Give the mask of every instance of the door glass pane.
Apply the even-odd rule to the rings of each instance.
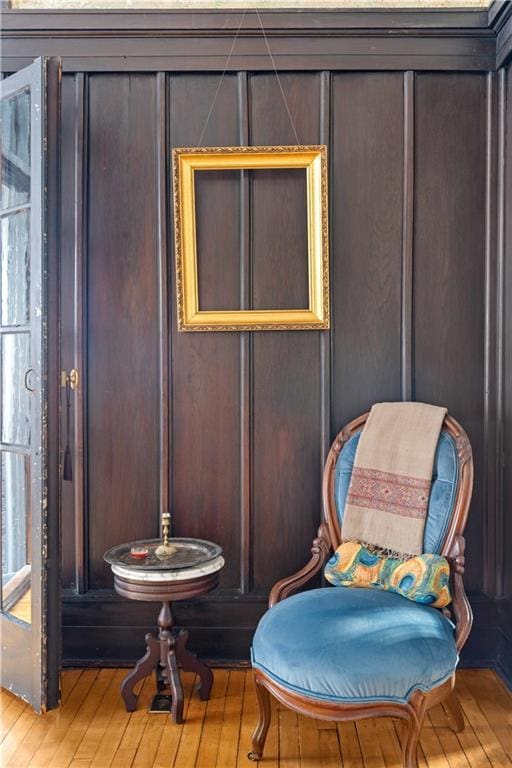
[[[29,295],[30,285],[29,274],[30,210],[26,209],[3,217],[1,221],[1,321],[2,325],[18,326],[27,323],[29,319]]]
[[[30,91],[27,89],[2,101],[0,108],[0,117],[2,136],[2,161],[1,172],[2,176],[1,193],[1,208],[8,208],[28,202],[30,195]]]
[[[27,203],[30,195],[30,91],[26,89],[2,101],[0,107],[0,116],[2,145],[1,162],[1,209]]]
[[[31,559],[30,544],[31,525],[30,520],[28,457],[23,455],[2,450],[0,471],[1,475],[1,519],[2,532],[1,536],[2,570],[2,608],[30,624],[30,563]]]
[[[2,337],[2,352],[1,356],[2,370],[2,426],[1,439],[3,443],[28,447],[30,443],[30,400],[31,394],[25,385],[27,382],[31,387],[30,378],[34,375],[29,371],[30,365],[30,334],[24,333],[5,333]]]

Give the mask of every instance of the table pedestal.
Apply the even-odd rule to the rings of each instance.
[[[149,633],[145,637],[147,648],[145,655],[136,663],[135,667],[124,679],[121,685],[121,692],[127,711],[135,711],[139,697],[133,690],[137,682],[156,671],[157,692],[169,689],[171,698],[171,716],[176,723],[183,723],[183,690],[180,675],[180,666],[184,671],[196,673],[199,678],[199,695],[202,700],[208,700],[212,688],[213,676],[211,670],[186,648],[189,635],[186,630],[176,628],[171,609],[173,601],[189,600],[206,594],[218,586],[219,572],[225,563],[221,556],[195,569],[189,568],[178,572],[144,573],[112,564],[115,590],[123,597],[140,601],[158,602],[162,605],[158,618],[158,638]]]
[[[170,601],[164,601],[158,617],[159,634],[157,639],[149,632],[145,637],[147,648],[146,654],[137,662],[134,669],[126,676],[121,684],[121,691],[127,711],[132,712],[137,708],[138,695],[134,693],[134,687],[138,681],[147,676],[155,669],[158,692],[169,687],[171,695],[171,714],[175,723],[183,723],[183,691],[178,663],[184,671],[196,673],[200,677],[199,695],[202,700],[208,700],[213,682],[213,676],[211,670],[186,648],[189,634],[185,629],[176,629]]]

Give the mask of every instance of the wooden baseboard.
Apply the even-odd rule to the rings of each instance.
[[[146,632],[155,632],[155,606],[151,604],[134,605],[129,601],[118,601],[112,593],[69,597],[64,601],[63,652],[63,667],[130,667],[145,651],[144,636]],[[203,605],[198,601],[178,606],[177,619],[190,630],[190,648],[212,666],[229,667],[248,666],[251,641],[258,620],[265,610],[265,602],[258,598],[240,602],[235,606],[220,599],[217,604]],[[512,601],[497,601],[482,595],[472,595],[471,600],[474,613],[474,625],[468,641],[461,654],[460,667],[494,668],[508,686],[512,688],[512,649],[511,634],[504,630],[512,621]],[[238,626],[226,625],[236,617]],[[98,615],[103,619],[103,625],[97,625]]]

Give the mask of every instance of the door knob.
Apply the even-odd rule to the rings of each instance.
[[[77,369],[73,368],[68,372],[62,369],[61,374],[61,386],[65,387],[68,382],[71,389],[75,390],[79,387],[80,379],[79,373]]]

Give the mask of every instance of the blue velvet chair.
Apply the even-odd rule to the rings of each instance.
[[[367,418],[367,413],[347,425],[335,439],[325,465],[323,483],[324,522],[314,540],[309,563],[297,574],[279,581],[271,591],[268,610],[257,627],[252,646],[252,662],[260,715],[252,740],[251,760],[261,760],[271,715],[269,693],[295,711],[320,719],[342,721],[383,716],[400,718],[404,723],[402,742],[404,768],[416,768],[418,739],[426,711],[442,701],[455,731],[464,728],[462,712],[454,692],[455,674],[459,653],[467,638],[472,624],[472,613],[463,587],[464,557],[464,530],[472,492],[473,466],[470,443],[461,426],[450,416],[446,416],[437,446],[424,538],[424,551],[443,554],[450,562],[452,603],[442,610],[411,601],[392,592],[342,587],[316,588],[288,597],[318,573],[341,542],[344,508],[358,440]]]

